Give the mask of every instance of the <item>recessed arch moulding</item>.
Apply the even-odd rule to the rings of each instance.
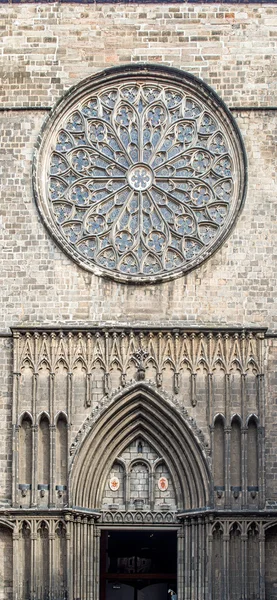
[[[83,438],[74,453],[69,479],[70,491],[69,503],[74,507],[92,509],[101,509],[104,492],[112,465],[125,449],[133,442],[138,439],[149,445],[166,465],[173,483],[176,505],[177,509],[203,509],[210,506],[211,478],[207,455],[209,451],[197,438],[188,420],[179,411],[151,386],[143,382],[137,382],[128,389],[116,394],[112,402],[97,418],[93,417],[87,427]]]
[[[90,77],[70,90],[55,107],[45,125],[38,141],[34,167],[34,189],[39,211],[48,230],[60,247],[80,266],[98,275],[105,275],[122,282],[142,283],[172,279],[196,267],[209,257],[225,240],[235,222],[243,203],[246,183],[246,160],[242,141],[234,119],[224,104],[211,88],[189,73],[154,65],[131,65],[121,68],[114,68]]]

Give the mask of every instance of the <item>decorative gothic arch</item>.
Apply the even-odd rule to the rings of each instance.
[[[70,476],[70,502],[72,506],[93,509],[100,509],[105,484],[112,465],[118,455],[133,441],[139,437],[147,441],[166,462],[174,482],[177,508],[185,510],[203,508],[210,505],[210,472],[204,452],[183,416],[158,393],[142,382],[128,390],[118,395],[116,399],[100,416],[89,430],[74,458]]]

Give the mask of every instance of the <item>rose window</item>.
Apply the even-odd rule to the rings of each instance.
[[[114,69],[84,82],[75,88],[58,105],[47,123],[39,145],[36,163],[36,197],[42,217],[56,240],[67,253],[82,266],[98,274],[109,275],[117,280],[137,282],[167,279],[181,274],[198,265],[214,251],[227,235],[240,209],[244,192],[244,155],[241,140],[234,121],[223,104],[209,88],[191,76],[168,69],[142,66],[126,70]]]

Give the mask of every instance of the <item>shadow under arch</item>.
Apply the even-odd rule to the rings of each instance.
[[[135,439],[140,436],[149,442],[154,449],[164,460],[168,466],[174,483],[177,507],[180,510],[203,509],[210,506],[211,475],[205,455],[197,439],[183,416],[156,391],[141,382],[130,390],[124,391],[104,411],[93,425],[79,448],[74,460],[70,475],[70,505],[77,508],[100,509],[106,481],[110,470],[113,463],[123,450]]]

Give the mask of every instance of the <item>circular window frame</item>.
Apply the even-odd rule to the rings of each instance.
[[[61,249],[82,268],[98,276],[106,277],[121,283],[141,284],[160,283],[176,279],[199,267],[219,249],[229,236],[235,225],[244,204],[247,184],[247,160],[243,141],[239,129],[233,116],[221,98],[205,83],[194,75],[178,69],[148,64],[139,64],[111,68],[100,72],[80,81],[77,85],[69,89],[63,97],[54,106],[43,125],[35,147],[33,166],[33,189],[38,210],[42,220],[51,236]],[[47,197],[47,158],[50,154],[54,136],[66,115],[93,93],[100,92],[103,87],[124,83],[134,79],[139,83],[146,83],[155,78],[157,84],[176,86],[206,105],[219,122],[224,133],[228,132],[227,138],[233,152],[236,197],[233,209],[226,219],[224,227],[214,243],[204,249],[192,260],[186,265],[182,264],[173,271],[163,271],[157,274],[141,274],[137,275],[120,273],[99,265],[79,253],[61,233],[50,209],[50,204]]]

